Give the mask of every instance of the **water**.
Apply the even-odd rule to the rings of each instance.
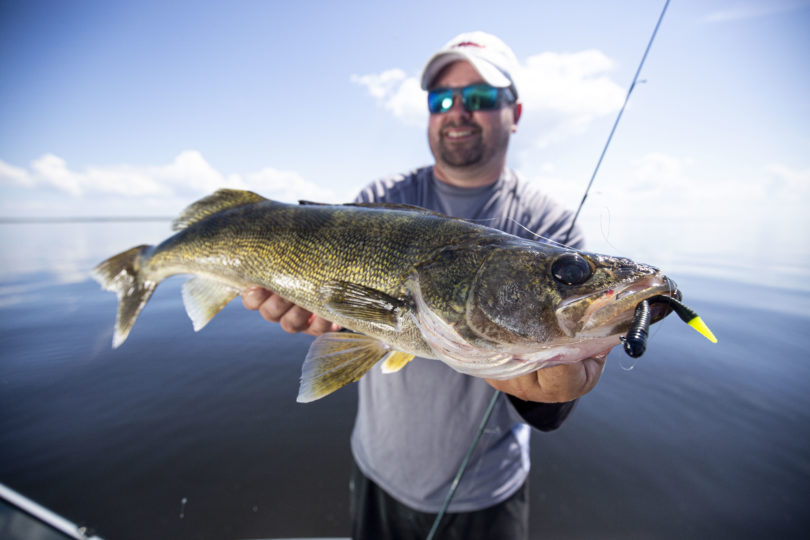
[[[110,346],[116,299],[87,278],[87,271],[100,260],[131,245],[160,240],[168,229],[166,223],[0,224],[0,481],[105,538],[232,538],[348,535],[349,436],[356,405],[355,389],[346,388],[318,402],[303,405],[295,403],[300,365],[311,338],[286,334],[234,302],[196,335],[181,306],[179,278],[170,279],[157,290],[125,345],[114,351]],[[721,342],[713,346],[673,317],[654,327],[647,354],[635,363],[615,350],[597,389],[581,401],[570,420],[557,433],[533,433],[531,491],[533,533],[539,538],[805,538],[810,528],[806,510],[810,505],[810,362],[810,292],[759,286],[720,278],[686,274],[675,276],[688,302],[709,324]]]

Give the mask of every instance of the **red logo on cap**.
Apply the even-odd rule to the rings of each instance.
[[[480,44],[473,42],[468,41],[466,42],[462,42],[455,45],[455,47],[464,47],[469,46],[481,48],[484,48],[484,46]]]

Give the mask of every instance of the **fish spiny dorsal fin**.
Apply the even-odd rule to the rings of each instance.
[[[172,222],[172,230],[181,230],[210,216],[228,209],[244,206],[267,200],[267,199],[255,193],[246,190],[224,189],[220,189],[214,193],[199,200],[189,206]]]

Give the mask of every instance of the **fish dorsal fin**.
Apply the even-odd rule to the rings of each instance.
[[[332,204],[328,203],[318,202],[306,200],[300,200],[299,199],[298,204],[302,206],[333,206]]]
[[[324,203],[305,200],[299,200],[299,205],[322,206],[343,206],[376,209],[398,210],[418,212],[423,214],[436,216],[451,219],[462,219],[452,217],[440,212],[427,209],[423,207],[415,205],[403,203],[383,202],[354,202],[335,205],[328,203]]]
[[[348,203],[343,206],[352,206],[364,208],[379,209],[398,210],[418,212],[426,215],[430,215],[450,219],[459,219],[437,211],[430,210],[420,206],[403,203],[381,202],[356,202],[354,203]]]
[[[268,200],[267,199],[251,191],[231,189],[220,189],[214,193],[203,198],[193,203],[184,210],[181,213],[172,223],[172,230],[181,230],[210,216],[225,210],[255,203]]]
[[[365,335],[349,332],[330,332],[319,336],[311,346],[302,367],[301,379],[297,401],[304,403],[320,399],[347,384],[359,380],[375,364],[389,352],[389,347],[379,340]]]
[[[404,301],[393,297],[384,292],[358,284],[340,281],[333,281],[323,285],[321,291],[327,299],[326,307],[335,314],[369,323],[388,329],[399,330],[403,309],[406,305]]]

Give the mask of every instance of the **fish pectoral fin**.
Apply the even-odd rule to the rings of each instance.
[[[210,278],[196,276],[185,282],[182,287],[182,296],[186,311],[193,324],[194,330],[199,331],[226,305],[235,298],[239,291],[229,285]]]
[[[398,351],[392,351],[387,356],[381,366],[383,373],[388,374],[398,372],[414,358],[413,354],[406,353]]]
[[[375,364],[389,352],[389,347],[378,339],[363,335],[349,332],[330,332],[319,336],[312,344],[303,363],[301,379],[297,401],[303,403],[314,401],[331,393],[349,383],[359,380]]]
[[[228,209],[234,208],[268,200],[260,195],[246,190],[226,189],[220,189],[215,192],[193,203],[189,206],[172,222],[172,230],[181,230],[210,216]]]
[[[334,313],[343,317],[359,320],[392,330],[399,330],[403,309],[406,305],[404,301],[393,297],[384,292],[353,283],[339,281],[328,283],[323,286],[322,292],[327,299],[325,306]]]

